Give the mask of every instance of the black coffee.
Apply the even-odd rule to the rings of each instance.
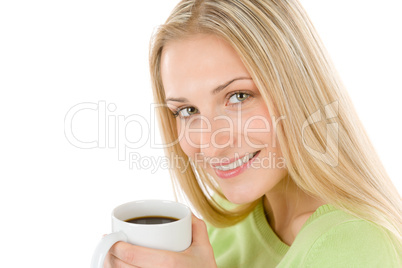
[[[137,217],[125,220],[125,222],[133,223],[136,224],[161,224],[173,222],[179,220],[179,219],[173,217],[161,216],[146,216],[142,217]]]

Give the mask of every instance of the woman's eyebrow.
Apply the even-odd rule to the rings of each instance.
[[[212,95],[216,95],[217,94],[221,91],[227,87],[232,83],[238,80],[252,80],[252,78],[248,77],[238,77],[240,78],[236,78],[231,80],[224,84],[219,86],[212,91]]]
[[[168,98],[164,101],[166,102],[171,101],[180,102],[184,102],[182,103],[186,102],[189,102],[188,99],[184,98]]]
[[[212,90],[211,94],[214,95],[218,94],[221,91],[227,87],[232,83],[238,80],[252,80],[252,78],[248,77],[237,77],[239,78],[235,78],[219,86]],[[165,100],[166,102],[170,101],[181,102],[189,102],[188,99],[184,98],[172,98],[170,97]]]

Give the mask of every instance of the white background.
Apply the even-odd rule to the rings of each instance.
[[[149,123],[150,105],[152,99],[148,70],[148,44],[153,29],[167,18],[169,12],[178,1],[97,1],[1,1],[0,6],[0,151],[1,157],[0,180],[1,232],[0,247],[2,267],[88,267],[93,250],[102,234],[110,232],[110,212],[117,205],[131,200],[151,198],[174,199],[167,169],[146,169],[130,168],[128,160],[118,160],[118,148],[113,148],[113,142],[106,141],[105,148],[81,149],[69,143],[64,134],[65,116],[72,107],[81,103],[115,105],[116,111],[105,111],[111,121],[137,114],[143,116]],[[402,40],[400,36],[402,22],[400,1],[345,0],[331,1],[301,0],[331,55],[370,137],[393,181],[401,193],[402,185],[400,177],[401,127],[401,84]],[[87,110],[76,114],[72,128],[77,138],[84,141],[97,140],[98,112]],[[141,148],[126,150],[141,156],[143,166],[152,158],[162,160],[163,152],[159,149],[152,149],[149,142]],[[127,135],[131,141],[140,140],[139,125],[132,124],[120,130],[120,135]],[[114,132],[113,124],[106,124],[107,131]],[[145,129],[142,135],[148,135],[149,131]]]

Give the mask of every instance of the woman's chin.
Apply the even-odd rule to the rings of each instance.
[[[225,194],[225,191],[224,194],[227,200],[234,204],[239,205],[250,203],[255,201],[256,200],[262,196],[256,196],[252,195],[249,193],[240,193],[236,194],[232,192],[228,194]]]

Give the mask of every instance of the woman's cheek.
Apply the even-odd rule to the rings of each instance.
[[[197,151],[198,151],[197,147],[195,143],[195,135],[193,135],[197,133],[192,133],[188,131],[185,127],[181,126],[178,125],[178,136],[179,144],[184,153],[188,156],[194,159],[194,157]]]
[[[253,115],[249,115],[242,117],[242,127],[241,125],[242,132],[243,136],[244,135],[247,146],[248,146],[257,150],[263,148],[268,144],[271,139],[271,134],[273,130],[270,118],[269,118],[268,114],[258,113],[254,113]]]
[[[184,119],[178,119],[177,122],[178,138],[181,146],[183,150],[188,156],[192,156],[202,148],[208,145],[209,129],[204,129],[201,120],[197,117],[192,117],[194,116]],[[205,145],[201,144],[205,142]]]

